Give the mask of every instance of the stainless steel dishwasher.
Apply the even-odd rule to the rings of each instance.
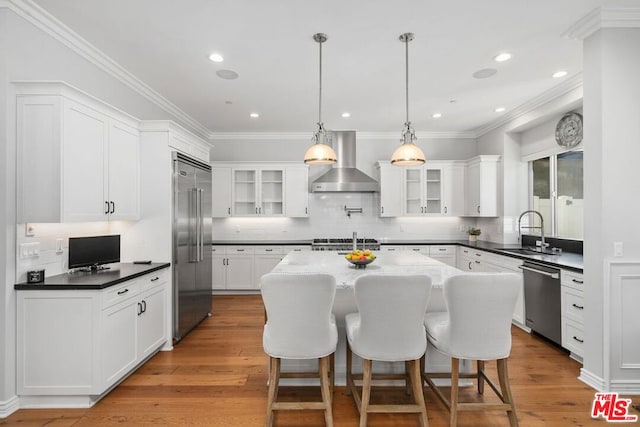
[[[524,290],[526,317],[526,324],[529,328],[561,346],[561,295],[560,270],[555,268],[529,261],[525,261],[521,268],[524,274]]]

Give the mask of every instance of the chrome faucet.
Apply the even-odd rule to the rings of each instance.
[[[534,210],[526,210],[519,216],[518,223],[518,240],[521,241],[521,228],[532,229],[540,229],[541,241],[541,252],[544,252],[547,245],[545,242],[544,231],[544,222],[542,214],[538,211]],[[521,227],[521,221],[522,217],[529,213],[533,213],[538,215],[540,219],[540,227],[534,226],[529,226]]]

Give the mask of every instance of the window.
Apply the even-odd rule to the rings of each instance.
[[[583,240],[583,228],[584,209],[583,190],[583,151],[572,151],[564,153],[544,158],[530,162],[530,167],[532,187],[530,193],[532,197],[531,203],[532,209],[539,211],[543,215],[545,236]],[[539,230],[531,229],[531,234],[539,234]],[[530,226],[539,226],[536,216],[535,223]]]

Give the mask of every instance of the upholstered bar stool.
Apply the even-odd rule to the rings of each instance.
[[[424,275],[408,275],[404,276],[386,275],[364,275],[357,279],[354,286],[355,298],[359,312],[348,314],[346,318],[347,350],[347,391],[352,393],[360,414],[360,426],[366,426],[369,413],[418,413],[422,426],[428,426],[428,421],[422,387],[422,381],[419,363],[426,350],[426,340],[423,322],[431,291],[431,277]],[[371,405],[370,401],[372,381],[379,379],[406,379],[406,375],[373,375],[371,362],[375,361],[404,362],[412,387],[415,404]],[[363,359],[363,375],[354,375],[352,372],[352,352]],[[355,384],[355,379],[362,379],[362,395],[360,396]]]
[[[265,352],[269,355],[270,367],[267,413],[265,426],[273,426],[274,410],[323,410],[327,427],[333,425],[332,408],[333,369],[329,369],[330,360],[335,352],[338,338],[335,320],[331,312],[336,290],[335,277],[325,274],[287,274],[269,273],[261,277],[261,291],[267,316],[263,334],[263,345]],[[280,372],[280,359],[319,359],[318,367],[322,398],[322,402],[278,402],[277,397],[280,378],[310,377],[308,373],[290,373],[286,375]]]
[[[511,347],[511,321],[514,308],[518,296],[520,279],[518,275],[509,273],[473,273],[451,276],[443,283],[443,293],[448,312],[428,313],[424,319],[428,341],[438,351],[451,357],[451,374],[425,373],[424,379],[450,412],[450,426],[456,426],[458,412],[472,410],[506,410],[511,427],[518,425],[513,399],[510,388],[508,375],[507,362]],[[458,398],[458,378],[477,378],[478,393],[483,394],[485,380],[503,403],[498,404],[490,403],[459,403]],[[485,361],[496,360],[500,390],[487,376],[484,369]],[[477,360],[477,373],[462,374],[459,371],[459,359]],[[434,378],[451,378],[451,392],[449,400],[433,382]]]

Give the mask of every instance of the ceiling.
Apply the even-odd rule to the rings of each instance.
[[[513,109],[572,77],[579,76],[582,69],[581,42],[561,37],[564,31],[599,5],[629,5],[636,0],[462,0],[442,1],[410,0],[402,2],[361,0],[328,0],[317,2],[294,0],[266,1],[210,0],[35,0],[39,5],[173,103],[212,132],[313,132],[318,115],[318,44],[311,39],[314,33],[325,32],[329,39],[323,46],[323,120],[327,129],[354,129],[373,132],[401,131],[405,116],[404,46],[397,37],[406,32],[416,33],[409,47],[410,119],[418,131],[472,131],[487,125]],[[471,74],[483,68],[496,68],[497,74],[487,79],[474,79]],[[237,80],[220,79],[215,71],[225,68],[239,73]],[[504,50],[512,54],[512,60],[500,63],[492,59]],[[207,58],[213,51],[224,55],[224,63],[214,63]],[[567,70],[568,76],[556,80],[550,76],[558,70]],[[249,118],[251,112],[260,113],[260,118]],[[340,117],[344,111],[352,114],[348,119]],[[443,114],[438,120],[431,117],[435,112]],[[504,106],[505,112],[496,113],[495,108]]]

